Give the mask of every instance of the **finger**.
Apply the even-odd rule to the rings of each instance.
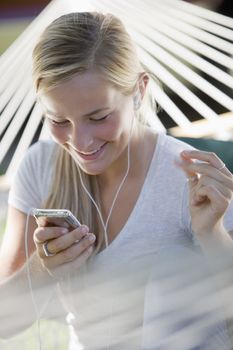
[[[67,249],[68,248],[75,243],[79,241],[88,234],[88,230],[87,226],[82,226],[70,232],[55,239],[54,239],[47,241],[47,250],[52,254],[56,254],[63,250]],[[39,252],[43,257],[43,250],[44,252],[43,245],[39,248]]]
[[[190,169],[188,167],[189,164],[192,164],[193,162],[190,157],[186,157],[185,154],[184,155],[182,151],[180,154],[180,155],[182,159],[181,163],[180,161],[175,161],[175,164],[178,166],[185,172],[187,179],[192,178],[197,175],[197,174]],[[187,165],[186,169],[184,166],[184,165]]]
[[[82,252],[75,260],[70,263],[71,269],[72,270],[77,271],[77,269],[81,267],[91,255],[93,253],[94,249],[94,245],[91,245],[91,246]]]
[[[191,205],[196,206],[200,205],[208,199],[211,203],[213,210],[217,213],[221,213],[222,216],[222,214],[227,208],[229,206],[230,200],[223,196],[219,190],[212,186],[203,186],[198,189],[198,190],[195,194],[195,195],[192,201],[191,200]]]
[[[89,249],[93,244],[95,241],[95,236],[90,239],[91,237],[90,236],[92,235],[88,235],[81,239],[78,243],[74,244],[68,248],[51,257],[44,257],[42,260],[43,265],[47,268],[49,269],[57,267],[62,265],[66,263],[69,263],[73,261],[79,257],[84,251]]]
[[[178,166],[183,170],[186,175],[186,176],[189,186],[191,192],[193,187],[194,189],[195,187],[198,182],[199,178],[199,174],[190,169],[189,170],[189,165],[193,163],[193,161],[188,157],[187,157],[181,153],[180,155],[182,159],[182,161],[175,161],[175,164]]]
[[[220,182],[230,189],[232,192],[233,190],[233,177],[231,173],[230,172],[230,176],[225,174],[207,163],[194,162],[190,163],[184,162],[181,166],[183,170],[187,173],[191,173],[205,175],[216,180]]]
[[[68,233],[68,229],[67,228],[57,227],[38,227],[34,232],[34,237],[33,235],[34,242],[38,244],[41,243],[42,243],[48,240],[56,238]]]
[[[92,254],[94,250],[94,246],[92,244],[90,247],[86,249],[74,260],[65,264],[62,266],[49,267],[45,266],[50,274],[51,275],[54,277],[59,279],[64,277],[64,275],[67,275],[67,270],[70,272],[74,271],[76,273],[78,269],[84,265],[87,260]]]
[[[46,217],[36,217],[36,221],[39,227],[44,227],[48,224],[47,223]]]
[[[202,186],[211,186],[215,188],[225,197],[230,200],[232,199],[232,191],[226,186],[222,183],[210,177],[204,175],[202,176],[201,176],[199,181],[198,184],[198,188],[200,188]]]
[[[201,161],[206,162],[210,164],[217,169],[226,175],[232,175],[223,162],[214,152],[210,152],[195,150],[186,150],[182,152],[182,155],[188,158],[195,159]]]

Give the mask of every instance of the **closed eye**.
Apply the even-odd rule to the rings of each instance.
[[[47,118],[47,119],[52,125],[61,126],[66,126],[70,123],[69,122],[68,120],[63,121],[59,121],[59,122],[50,118]]]
[[[100,122],[106,119],[111,115],[109,114],[106,115],[106,116],[99,118],[92,118],[89,120],[96,122]]]

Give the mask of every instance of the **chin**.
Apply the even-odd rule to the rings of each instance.
[[[78,159],[73,154],[72,157],[81,170],[86,174],[94,176],[95,175],[99,175],[104,172],[105,168],[96,166],[97,165],[91,164],[84,164]]]
[[[81,159],[77,156],[77,153],[70,149],[69,148],[69,152],[75,162],[84,173],[93,176],[102,174],[105,170],[106,170],[107,166],[103,160],[88,161],[86,162]]]
[[[99,175],[103,173],[103,170],[93,169],[88,168],[80,165],[81,164],[78,164],[82,171],[86,174],[91,176],[95,176]]]

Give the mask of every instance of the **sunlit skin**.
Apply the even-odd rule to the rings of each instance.
[[[86,72],[72,77],[71,79],[44,93],[40,93],[40,99],[44,112],[46,122],[55,141],[67,149],[84,172],[90,175],[97,175],[101,194],[101,212],[105,221],[108,215],[113,199],[126,172],[128,160],[128,148],[130,144],[130,169],[124,184],[124,189],[119,195],[115,208],[108,225],[108,241],[112,241],[124,225],[134,206],[147,173],[153,155],[156,142],[156,135],[151,128],[142,126],[138,121],[133,101],[134,91],[130,94],[126,95],[117,89],[99,74],[94,72]],[[142,76],[136,87],[138,95],[143,99],[148,79],[145,74],[145,80]],[[48,261],[54,261],[57,255]]]
[[[114,176],[121,175],[126,166],[127,151],[132,125],[134,125],[131,140],[132,147],[139,152],[143,151],[139,148],[141,142],[137,136],[136,127],[137,122],[134,116],[133,100],[132,94],[127,96],[123,94],[106,81],[99,73],[87,72],[75,76],[71,79],[61,84],[45,94],[41,94],[40,98],[50,130],[56,142],[69,148],[73,156],[79,164],[83,171],[91,175],[101,175],[108,179]],[[134,156],[134,150],[131,155]]]
[[[90,175],[98,175],[102,178],[104,185],[103,191],[109,196],[106,206],[108,208],[125,172],[127,163],[127,147],[133,122],[133,128],[131,140],[131,176],[127,179],[132,187],[132,176],[137,176],[136,187],[140,187],[146,174],[142,169],[148,168],[154,149],[155,140],[153,132],[148,128],[143,137],[142,126],[137,128],[138,124],[133,104],[133,94],[126,96],[116,89],[99,74],[94,72],[87,72],[75,76],[47,93],[41,95],[41,101],[45,111],[45,115],[52,134],[56,142],[69,148],[73,156],[83,170]],[[191,207],[193,227],[198,233],[204,226],[204,231],[212,231],[212,228],[217,226],[219,232],[219,224],[228,204],[220,197],[222,206],[218,217],[213,209],[209,196],[204,195],[198,207],[197,224],[194,225],[196,216]],[[218,182],[213,185],[220,189],[227,198],[227,203],[232,196],[231,183],[232,174],[225,168],[220,172],[227,176],[224,180],[227,184],[227,190]],[[199,152],[198,160],[211,163],[211,177],[222,161],[218,159],[211,160],[211,155],[206,156],[205,152]],[[206,210],[207,217],[212,217],[208,224],[202,225],[204,220],[199,219]],[[197,198],[196,192],[192,192],[190,201],[193,203]],[[192,167],[194,162],[190,159],[185,167]],[[181,167],[190,177],[188,169]],[[208,184],[213,182],[212,178],[208,180]],[[203,175],[199,182],[204,180]],[[149,143],[151,147],[147,148]]]
[[[137,120],[133,102],[134,91],[129,95],[125,95],[115,88],[100,75],[93,72],[87,72],[75,76],[40,97],[45,113],[45,117],[55,141],[68,149],[83,171],[91,175],[98,175],[100,185],[103,217],[106,219],[115,194],[126,171],[127,165],[127,146],[130,140],[130,150],[131,160],[130,171],[124,184],[124,191],[121,191],[108,227],[108,233],[109,243],[113,240],[123,227],[133,209],[145,179],[153,155],[156,142],[156,138],[152,129],[142,127]],[[190,182],[189,200],[192,219],[192,227],[195,233],[199,237],[204,249],[209,250],[209,246],[218,246],[219,244],[232,247],[232,241],[223,226],[223,216],[232,197],[232,174],[225,168],[218,170],[223,162],[214,155],[203,152],[192,151],[185,156],[181,153],[181,169],[185,172],[187,177],[198,174],[200,175],[195,182]],[[142,84],[141,99],[147,86]],[[207,162],[208,169],[202,169]],[[196,159],[204,163],[197,163]]]

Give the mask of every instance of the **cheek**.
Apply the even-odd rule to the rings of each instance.
[[[124,119],[122,116],[115,116],[110,122],[106,124],[101,128],[101,132],[103,136],[103,137],[108,138],[109,141],[114,141],[120,137],[123,133],[127,133],[128,134],[130,127],[129,119],[128,121],[126,116]]]
[[[67,141],[68,137],[68,129],[65,127],[59,127],[51,125],[48,125],[49,129],[52,136],[55,140],[57,142],[63,144]]]
[[[108,141],[113,141],[118,137],[119,133],[119,129],[117,123],[113,123],[106,125],[101,128],[101,130],[102,138],[106,139]]]

